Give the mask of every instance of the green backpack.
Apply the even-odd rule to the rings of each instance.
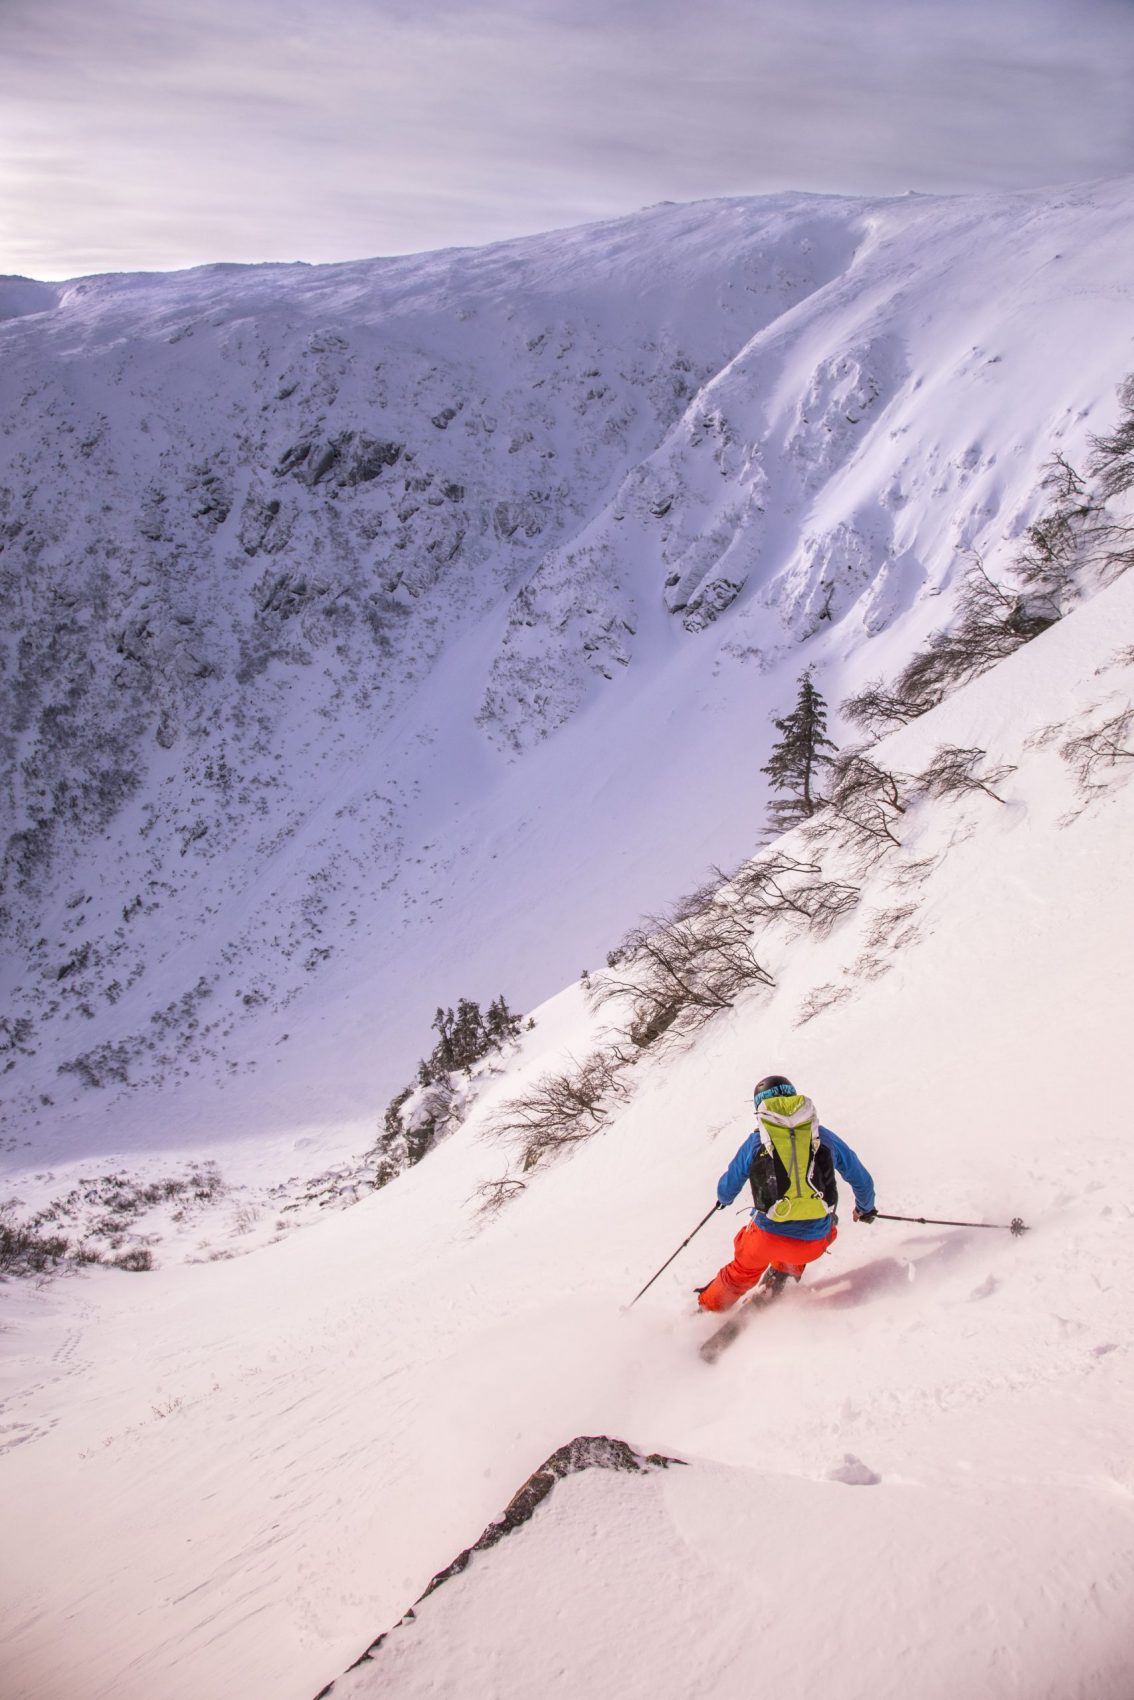
[[[757,1107],[757,1130],[760,1142],[753,1155],[749,1177],[757,1210],[775,1224],[816,1221],[829,1215],[837,1202],[833,1159],[828,1148],[821,1145],[819,1120],[813,1102],[802,1094],[765,1098]]]

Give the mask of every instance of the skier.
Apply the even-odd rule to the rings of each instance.
[[[768,1075],[754,1088],[757,1127],[741,1146],[717,1185],[718,1205],[732,1204],[747,1179],[751,1184],[755,1206],[751,1221],[734,1236],[734,1257],[707,1286],[697,1289],[701,1309],[727,1311],[768,1272],[764,1285],[773,1293],[782,1289],[789,1277],[799,1281],[806,1265],[820,1256],[836,1238],[837,1171],[849,1182],[855,1197],[854,1220],[871,1224],[877,1215],[872,1177],[849,1146],[818,1122],[815,1106],[783,1075]]]

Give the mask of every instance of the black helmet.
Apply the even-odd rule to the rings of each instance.
[[[777,1095],[792,1096],[796,1095],[794,1085],[787,1077],[777,1074],[771,1074],[758,1081],[754,1089],[754,1105],[758,1106],[764,1098]]]

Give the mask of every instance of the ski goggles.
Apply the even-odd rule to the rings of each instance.
[[[767,1088],[762,1091],[755,1091],[753,1096],[754,1108],[758,1108],[761,1103],[768,1099],[781,1096],[788,1097],[797,1095],[794,1087],[790,1083]]]

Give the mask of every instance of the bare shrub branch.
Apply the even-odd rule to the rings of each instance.
[[[645,918],[625,939],[620,964],[594,981],[593,998],[598,1005],[621,1002],[630,1006],[634,1014],[627,1034],[637,1046],[650,1043],[682,1017],[683,1030],[700,1025],[718,1011],[730,1007],[742,990],[753,984],[773,985],[772,975],[759,963],[752,948],[752,926],[742,907],[717,895],[695,914],[679,917],[673,911]],[[616,971],[631,965],[633,974]]]
[[[1027,531],[1013,565],[1018,587],[995,582],[974,553],[957,602],[957,624],[936,632],[890,685],[875,680],[841,706],[848,718],[877,738],[937,705],[951,689],[970,681],[1054,623],[1080,595],[1087,575],[1105,585],[1134,564],[1134,524],[1118,516],[1107,504],[1134,491],[1134,378],[1131,374],[1119,387],[1121,417],[1113,432],[1092,438],[1086,478],[1059,452],[1046,464],[1041,484],[1048,506]]]
[[[1134,665],[1134,645],[1128,645],[1118,649],[1095,670],[1095,677],[1118,667],[1124,668]]]
[[[1134,715],[1134,707],[1129,706],[1094,728],[1070,739],[1061,746],[1060,755],[1073,768],[1079,785],[1084,789],[1095,788],[1099,782],[1095,777],[1096,771],[1100,766],[1114,767],[1119,762],[1134,758],[1134,749],[1127,747]]]
[[[1111,434],[1091,438],[1092,447],[1088,468],[1097,481],[1099,490],[1105,501],[1134,490],[1134,374],[1122,381],[1118,391],[1122,414],[1119,424]]]
[[[911,886],[919,887],[926,880],[941,860],[940,855],[932,855],[928,857],[910,860],[895,868],[891,882],[901,890]]]
[[[869,952],[885,949],[892,951],[913,943],[917,936],[917,929],[910,924],[919,906],[911,903],[875,913],[864,939],[864,949]]]
[[[916,776],[915,783],[921,794],[938,798],[978,791],[1003,804],[1005,800],[992,787],[1016,770],[1014,764],[1003,764],[978,775],[977,766],[987,760],[987,752],[981,748],[944,745],[939,748],[926,768]]]
[[[25,1223],[15,1221],[5,1213],[0,1218],[0,1279],[9,1276],[31,1276],[53,1272],[74,1258],[72,1242],[63,1236],[45,1231],[40,1217]]]
[[[955,627],[938,631],[901,671],[893,688],[915,717],[938,704],[950,690],[971,681],[1049,627],[1060,615],[1046,597],[1029,596],[991,579],[979,557],[966,573],[958,600],[959,621]]]
[[[1124,543],[1127,531],[1105,508],[1107,492],[1104,488],[1101,501],[1089,488],[1086,481],[1062,454],[1056,454],[1047,464],[1041,486],[1050,501],[1047,511],[1025,532],[1025,542],[1014,564],[1019,579],[1027,589],[1047,598],[1057,613],[1065,611],[1066,604],[1076,598],[1084,571],[1091,567],[1106,567],[1111,554]]]
[[[872,951],[864,951],[856,960],[849,970],[856,978],[868,981],[875,981],[892,970],[894,964],[891,956]]]
[[[878,679],[867,684],[860,692],[844,701],[840,711],[853,723],[877,738],[910,722],[919,711],[896,691],[887,688],[882,680]]]
[[[798,1027],[814,1019],[828,1009],[836,1006],[853,996],[853,989],[846,985],[841,986],[826,984],[815,988],[806,996],[800,1008],[796,1023]]]
[[[728,882],[749,924],[774,921],[794,921],[823,937],[827,936],[838,920],[853,910],[860,898],[860,887],[851,884],[825,879],[820,864],[801,860],[777,852],[743,865]]]
[[[714,879],[710,879],[682,896],[670,905],[666,913],[668,918],[675,921],[689,920],[707,911],[715,899],[718,889],[718,882]]]
[[[496,1215],[508,1202],[525,1190],[527,1184],[517,1177],[506,1175],[484,1182],[477,1189],[477,1196],[480,1201],[478,1214],[487,1217]]]
[[[957,601],[957,624],[934,632],[926,645],[912,657],[889,688],[876,681],[842,705],[848,717],[877,736],[917,717],[939,704],[951,689],[969,682],[1053,624],[1061,616],[1057,600],[1037,583],[1022,590],[993,581],[979,556],[973,553]]]
[[[607,1120],[611,1108],[604,1100],[611,1096],[625,1097],[629,1090],[619,1077],[622,1066],[609,1052],[597,1051],[567,1070],[546,1073],[521,1094],[500,1106],[488,1123],[488,1133],[520,1145],[525,1172],[548,1152],[590,1138]]]
[[[890,849],[901,848],[901,842],[894,829],[898,818],[905,813],[907,802],[903,789],[907,778],[880,767],[861,747],[843,750],[831,765],[831,783],[827,807],[805,828],[805,837],[815,842],[833,839],[847,849],[857,850],[860,859],[868,865]]]

